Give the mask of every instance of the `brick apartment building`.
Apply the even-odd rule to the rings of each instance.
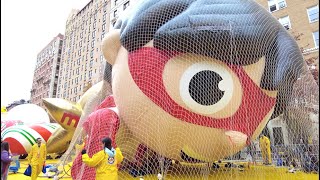
[[[310,70],[319,84],[319,80],[317,76],[319,69],[319,0],[310,0],[306,1],[296,0],[257,0],[257,2],[268,10],[291,34],[296,40],[308,65]]]
[[[72,11],[66,23],[66,27],[63,51],[63,58],[61,62],[61,67],[59,75],[59,79],[57,97],[73,101],[77,101],[86,90],[103,79],[104,67],[106,62],[104,58],[100,47],[103,39],[106,34],[112,27],[115,23],[117,19],[130,5],[135,4],[139,0],[113,0],[109,1],[105,0],[92,0],[80,10],[72,10]]]
[[[319,84],[318,74],[319,72],[319,0],[313,0],[303,1],[299,0],[257,0],[257,2],[270,12],[290,33],[296,40],[300,48],[306,62],[317,83]],[[302,129],[308,127],[311,133],[311,137],[314,144],[318,144],[319,135],[318,131],[319,127],[319,112],[318,99],[311,99],[311,106],[307,105],[305,102],[307,95],[304,96],[301,102],[294,104],[299,107],[290,111],[295,111],[299,110],[305,113],[310,119],[310,121],[302,121],[305,123],[310,125],[312,121],[312,126],[301,127]],[[282,116],[269,121],[267,128],[269,130],[271,143],[276,146],[279,145],[287,145],[298,142],[291,142],[289,137],[293,137],[298,134],[292,135],[288,130],[288,125]],[[316,94],[315,92],[307,92],[305,93]],[[310,113],[310,108],[313,110]]]
[[[38,105],[45,108],[41,98],[56,98],[57,89],[58,75],[60,64],[62,52],[63,42],[64,37],[62,34],[58,34],[57,36],[53,38],[49,44],[38,53],[36,65],[34,73],[33,82],[31,92],[31,97],[30,99],[31,103]]]
[[[57,97],[73,101],[77,101],[84,92],[87,89],[92,85],[102,80],[105,62],[100,47],[102,40],[109,29],[109,18],[108,14],[110,10],[110,4],[105,0],[91,0],[80,10],[73,10],[66,22],[65,41],[63,49],[63,57],[60,70]]]
[[[125,14],[125,10],[130,8],[140,0],[90,0],[87,5],[80,10],[73,10],[70,15],[66,23],[66,27],[63,51],[63,56],[59,76],[57,97],[73,101],[77,101],[86,90],[93,85],[102,80],[105,62],[104,58],[101,51],[100,46],[103,39],[106,34],[114,25],[119,16]],[[317,74],[318,70],[318,57],[319,36],[318,21],[318,1],[314,0],[308,1],[290,0],[256,0],[265,8],[278,19],[291,34],[296,37],[298,43],[301,48],[306,60],[312,60],[309,64],[310,70]]]
[[[110,1],[111,5],[109,17],[110,19],[110,27],[113,27],[115,24],[117,19],[125,13],[124,11],[131,8],[140,1],[143,1],[141,0],[112,0]]]

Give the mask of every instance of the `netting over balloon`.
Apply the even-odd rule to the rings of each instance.
[[[303,169],[305,159],[309,157],[317,158],[318,141],[307,144],[308,139],[319,139],[314,129],[315,125],[312,119],[318,115],[318,87],[308,69],[297,44],[282,25],[268,12],[254,1],[232,0],[228,1],[198,0],[146,0],[133,9],[133,14],[117,21],[114,32],[110,32],[104,40],[102,49],[107,62],[103,88],[85,104],[85,108],[69,148],[62,159],[62,163],[71,161],[70,154],[76,154],[71,172],[73,179],[94,179],[95,171],[82,163],[80,153],[75,153],[75,145],[83,143],[90,157],[101,149],[101,139],[106,136],[112,137],[115,146],[121,149],[125,159],[120,168],[120,179],[126,179],[124,174],[135,176],[153,174],[168,178],[178,177],[189,179],[210,178],[228,179],[241,176],[241,172],[249,163],[262,163],[263,152],[256,144],[261,133],[271,138],[271,164],[282,166],[294,165]],[[253,177],[260,178],[272,175],[259,166],[250,172]],[[215,173],[229,169],[231,173]],[[282,127],[283,133],[276,127]]]

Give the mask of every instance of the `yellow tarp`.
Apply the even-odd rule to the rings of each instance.
[[[199,166],[197,167],[185,166],[183,165],[179,168],[184,170],[185,175],[178,171],[178,165],[173,165],[168,174],[165,178],[167,180],[182,180],[186,179],[190,180],[201,179],[201,177],[206,177],[203,179],[214,180],[225,179],[238,180],[279,180],[315,180],[319,179],[319,174],[298,172],[294,173],[288,173],[286,168],[270,166],[255,165],[255,166],[246,166],[242,172],[238,168],[230,169],[222,168],[219,170],[210,170],[210,174],[205,175],[205,172],[203,172],[203,176],[196,175],[191,173],[199,170]],[[20,163],[21,167],[17,174],[9,173],[8,180],[28,180],[31,178],[23,175],[24,170],[27,168],[27,160],[21,160]],[[120,171],[119,174],[119,180],[125,179],[126,180],[136,180],[140,178],[138,177],[134,178],[126,172]],[[69,173],[67,174],[64,172],[59,175],[60,178],[72,180],[68,174],[70,174],[70,166],[66,164],[65,171]],[[144,176],[144,180],[153,180],[157,179],[157,175],[150,175]],[[58,160],[47,160],[45,164],[54,164],[58,162]],[[41,173],[39,179],[48,179],[48,177]],[[59,167],[59,171],[60,170],[64,171],[62,167]],[[49,173],[49,175],[53,175],[53,173]]]

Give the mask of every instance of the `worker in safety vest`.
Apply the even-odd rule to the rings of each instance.
[[[31,180],[36,180],[39,175],[41,172],[45,164],[47,152],[46,148],[46,144],[43,144],[41,138],[37,138],[36,141],[37,143],[33,145],[31,151],[28,155],[29,159],[28,160],[29,165],[31,165]]]
[[[270,165],[272,163],[271,154],[270,142],[269,138],[262,134],[260,136],[259,143],[262,156],[263,160],[263,164]]]
[[[102,140],[102,150],[93,155],[91,159],[84,148],[82,151],[82,161],[87,165],[90,167],[94,167],[96,170],[96,175],[95,179],[98,180],[117,180],[118,178],[118,168],[119,164],[123,161],[123,157],[122,153],[119,148],[115,148],[115,150],[112,146],[112,142],[111,138],[107,137]]]

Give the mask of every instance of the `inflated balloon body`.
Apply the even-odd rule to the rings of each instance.
[[[18,120],[1,120],[1,132],[5,130],[6,128],[17,125],[23,125],[24,123],[22,121]],[[3,115],[2,113],[1,115]],[[5,114],[4,116],[6,116]]]
[[[50,120],[48,115],[45,110],[41,107],[37,105],[33,104],[22,104],[13,108],[7,113],[6,120],[21,122],[25,125],[28,125],[42,123],[50,123]]]
[[[65,151],[69,146],[71,140],[73,136],[75,130],[79,122],[79,120],[83,110],[82,110],[89,97],[97,93],[97,91],[101,89],[102,81],[91,88],[82,95],[78,102],[73,102],[62,99],[56,98],[47,98],[43,99],[44,104],[48,110],[49,115],[58,123],[61,125],[49,138],[47,144],[47,151],[50,152],[61,153]]]
[[[66,100],[53,98],[47,98],[42,100],[47,108],[50,115],[55,121],[61,125],[61,126],[49,139],[47,143],[47,151],[50,152],[64,152],[68,147],[78,123],[81,113],[81,108],[77,106],[77,104]]]
[[[119,123],[120,123],[117,110],[115,107],[114,101],[112,96],[107,97],[96,109],[97,110],[91,113],[84,123],[83,126],[84,130],[89,134],[90,132],[90,137],[86,141],[84,149],[88,149],[88,154],[90,157],[96,153],[101,150],[101,140],[106,137],[110,137],[114,139],[119,128]],[[71,170],[71,174],[73,179],[95,179],[95,169],[87,166],[84,167],[85,174],[80,173],[83,169],[80,167],[84,165],[82,162],[82,154],[79,153],[75,159]],[[115,147],[117,146],[114,140],[112,146]]]
[[[1,109],[1,132],[5,129],[11,126],[15,125],[19,123],[23,123],[22,122],[18,120],[19,121],[15,120],[7,120],[7,114],[8,116],[7,110],[5,106],[2,106]]]
[[[39,106],[34,104],[24,104],[16,106],[7,112],[2,112],[1,117],[1,138],[5,141],[9,143],[11,152],[16,155],[27,154],[31,149],[32,145],[36,143],[36,138],[41,137],[46,143],[49,138],[56,130],[56,129],[60,127],[59,125],[54,123],[50,123],[49,117],[45,110]]]
[[[3,113],[7,112],[6,106],[1,106],[1,113]]]
[[[12,154],[17,155],[28,154],[30,151],[33,145],[36,144],[36,140],[37,138],[41,138],[44,142],[47,142],[49,138],[60,126],[59,124],[55,123],[41,123],[43,124],[23,125],[15,125],[5,129],[4,131],[1,131],[1,136],[3,139],[3,141],[8,142],[10,146],[10,150]]]
[[[242,149],[252,140],[256,139],[263,129],[270,118],[276,117],[281,114],[286,106],[291,93],[292,87],[299,75],[304,62],[298,46],[294,40],[276,19],[268,12],[254,1],[232,0],[227,3],[223,1],[199,0],[145,0],[129,16],[117,21],[115,30],[109,33],[103,41],[102,50],[106,59],[112,66],[112,88],[115,104],[119,112],[120,122],[114,141],[123,151],[126,159],[133,162],[141,144],[146,146],[162,156],[179,161],[183,161],[190,158],[202,161],[214,161],[234,154]],[[86,145],[87,150],[96,152],[100,147],[96,145]],[[88,141],[95,139],[91,130],[88,134]],[[104,131],[97,126],[91,128],[95,131]],[[106,123],[111,123],[115,120],[111,118]],[[79,162],[75,161],[73,165],[77,166]]]

